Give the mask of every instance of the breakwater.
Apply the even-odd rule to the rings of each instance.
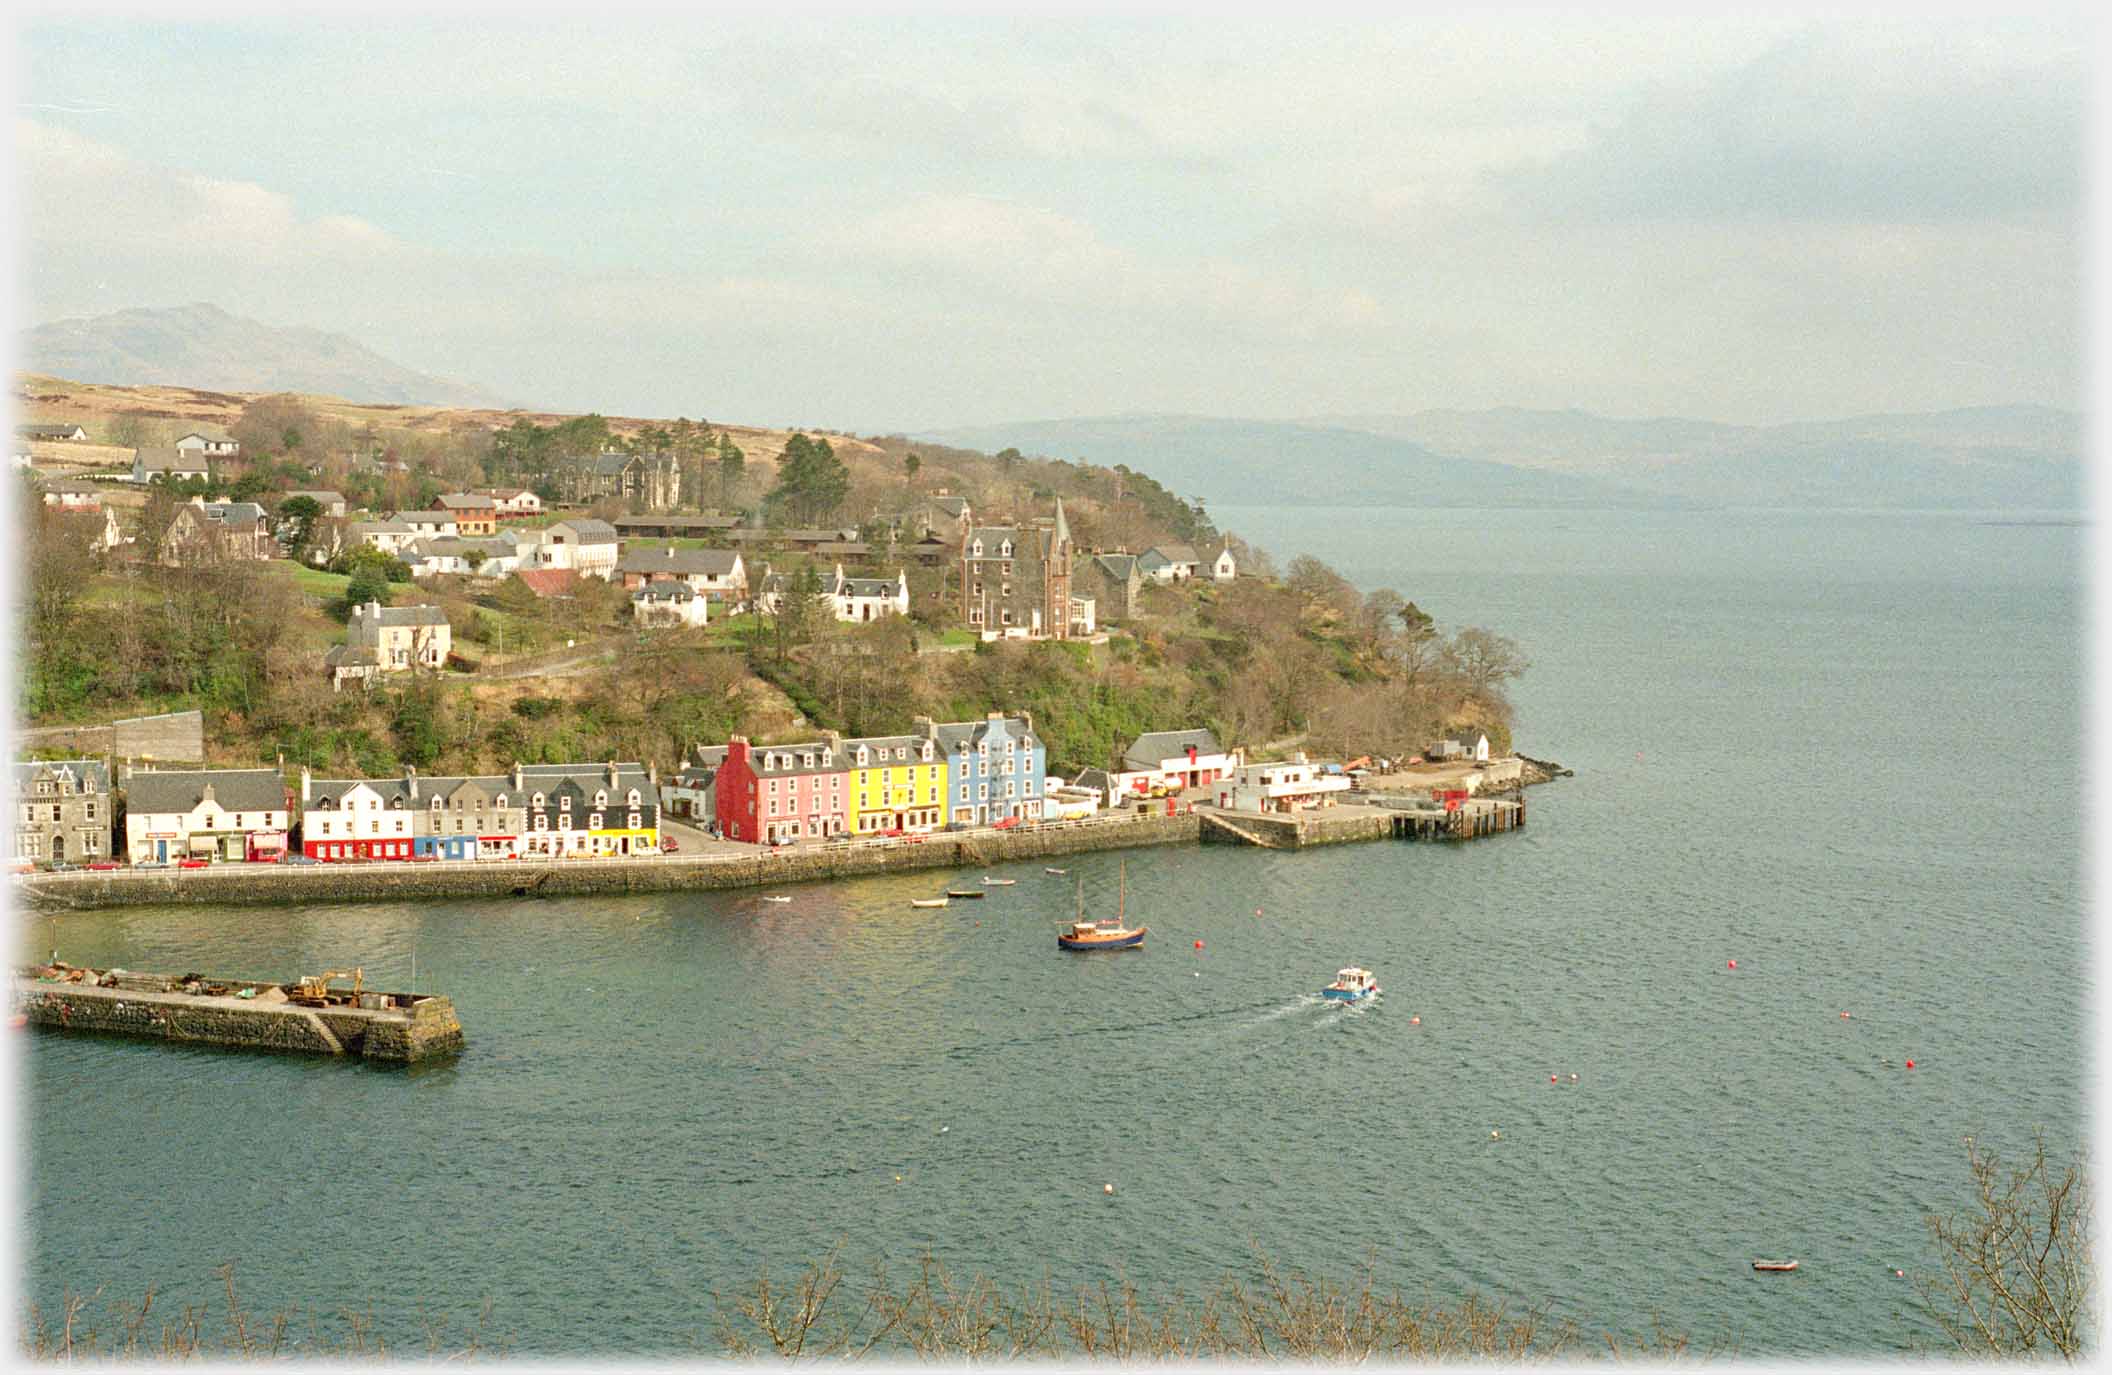
[[[972,867],[1094,850],[1196,842],[1200,820],[1188,813],[1124,815],[1050,823],[1011,830],[935,834],[916,841],[868,839],[806,844],[750,855],[655,856],[630,858],[302,865],[228,864],[193,870],[115,870],[32,875],[18,879],[21,900],[40,910],[79,910],[161,904],[304,904],[371,900],[559,896],[721,889],[788,884],[921,869]]]
[[[253,980],[206,980],[129,972],[69,970],[61,966],[16,975],[13,990],[14,1007],[30,1024],[51,1029],[282,1052],[332,1055],[408,1063],[454,1052],[462,1046],[463,1030],[450,999],[433,995],[366,992],[351,1000],[313,1007],[288,1000],[289,985]]]

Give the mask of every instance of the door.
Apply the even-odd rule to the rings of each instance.
[[[65,840],[63,835],[54,834],[52,841],[51,858],[54,864],[65,861]]]
[[[157,862],[166,863],[168,859],[168,849],[166,840],[156,840],[155,845],[155,857]]]

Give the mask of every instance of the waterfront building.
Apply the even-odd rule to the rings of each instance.
[[[1176,789],[1210,784],[1243,762],[1241,751],[1223,751],[1212,731],[1204,728],[1178,731],[1151,732],[1141,736],[1126,750],[1123,762],[1126,771],[1154,772],[1159,776],[1157,785]]]
[[[661,783],[660,797],[665,814],[683,818],[704,829],[709,829],[717,820],[716,779],[729,751],[727,746],[693,747],[685,756],[676,772]]]
[[[1425,752],[1426,757],[1434,761],[1460,759],[1486,763],[1490,757],[1489,741],[1485,732],[1476,727],[1449,727],[1442,738],[1431,744]]]
[[[125,780],[127,853],[131,864],[164,864],[187,858],[272,861],[284,855],[292,809],[289,792],[278,769],[157,771],[134,770]]]
[[[1045,779],[1044,787],[1043,821],[1080,819],[1092,816],[1103,806],[1105,793],[1097,788],[1066,785],[1059,779]]]
[[[301,778],[302,854],[319,861],[508,858],[517,852],[524,814],[521,789],[510,776],[424,777],[409,769],[401,778],[317,780],[304,767]]]
[[[558,857],[578,856],[613,857],[659,852],[657,766],[611,761],[605,764],[516,765],[512,775],[516,792],[525,794],[527,802],[521,849],[524,855]]]
[[[1042,818],[1045,769],[1045,747],[1033,731],[1031,716],[990,712],[982,722],[934,723],[929,717],[914,718],[913,735],[933,741],[947,759],[947,820],[949,824],[986,825],[1008,820],[1037,821]]]
[[[1241,765],[1219,779],[1215,787],[1215,803],[1220,809],[1256,813],[1285,813],[1333,804],[1352,787],[1346,775],[1325,773],[1301,754],[1289,762]]]
[[[107,858],[113,834],[109,771],[101,760],[74,759],[68,760],[17,762],[13,769],[14,796],[17,813],[13,858],[35,862],[78,863]]]
[[[966,624],[985,638],[1065,639],[1083,633],[1074,628],[1072,582],[1073,544],[1060,497],[1050,525],[970,527],[960,543],[961,614]]]
[[[752,746],[747,737],[733,736],[717,776],[716,811],[721,830],[729,838],[749,843],[766,843],[843,835],[849,830],[848,770],[838,737],[789,745]]]
[[[948,757],[931,734],[853,739],[842,743],[850,765],[848,826],[851,834],[866,835],[902,831],[924,834],[942,828],[947,822]]]

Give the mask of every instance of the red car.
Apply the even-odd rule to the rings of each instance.
[[[1021,824],[1021,819],[1017,816],[1010,816],[996,823],[992,829],[1001,830],[1012,828]]]
[[[93,871],[108,871],[117,870],[123,867],[119,862],[111,860],[104,860],[90,863],[85,867]]]
[[[663,853],[672,854],[679,853],[680,847],[676,839],[671,837],[662,837],[661,848]]]
[[[184,869],[200,869],[208,867],[209,861],[202,859],[186,858],[177,861],[177,867]]]

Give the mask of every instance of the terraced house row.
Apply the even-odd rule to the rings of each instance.
[[[425,778],[410,770],[402,778],[317,780],[305,768],[301,775],[302,853],[313,860],[507,859],[517,857],[617,857],[659,853],[658,780],[655,767],[613,761],[600,765],[517,765],[506,775]]]
[[[1038,821],[1043,817],[1046,754],[1028,716],[993,712],[980,722],[940,723],[918,716],[907,735],[847,739],[832,732],[807,743],[758,746],[737,735],[726,745],[697,749],[671,781],[670,798],[701,824],[715,821],[728,838],[753,844],[831,837],[929,833],[953,825],[999,825]]]

